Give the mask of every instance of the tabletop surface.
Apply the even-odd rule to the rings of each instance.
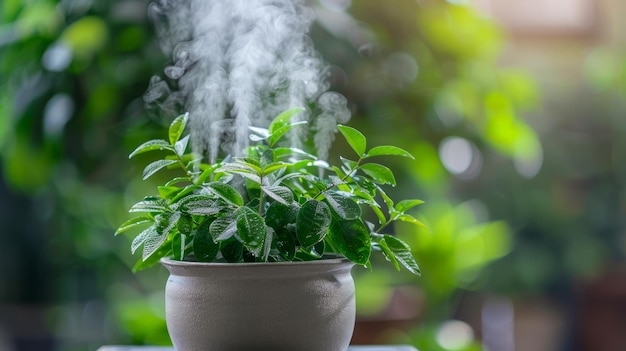
[[[170,347],[139,346],[127,346],[117,345],[115,346],[104,346],[100,347],[97,351],[174,351],[174,348]],[[361,346],[350,346],[347,351],[419,351],[411,346],[404,345],[368,346],[365,345]]]

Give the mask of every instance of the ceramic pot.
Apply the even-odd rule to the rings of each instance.
[[[319,261],[274,263],[241,263],[237,264],[188,262],[162,259],[161,263],[171,272],[166,286],[165,301],[167,327],[176,351],[346,351],[351,338],[355,320],[354,282],[349,272],[354,264],[345,259],[334,258]]]

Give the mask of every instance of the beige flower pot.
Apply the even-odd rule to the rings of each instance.
[[[331,259],[308,262],[278,263],[248,263],[238,264],[185,262],[163,259],[162,263],[170,272],[166,287],[166,323],[176,351],[346,351],[352,335],[355,319],[354,283],[350,273],[353,263],[345,259]]]

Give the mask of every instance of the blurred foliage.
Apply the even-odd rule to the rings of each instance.
[[[0,262],[5,268],[0,274],[0,307],[33,305],[42,307],[39,313],[47,316],[47,325],[36,327],[16,323],[5,327],[18,336],[54,334],[50,342],[63,349],[92,349],[111,340],[140,343],[148,339],[146,330],[154,329],[147,318],[133,324],[128,320],[146,308],[145,291],[147,285],[131,274],[128,268],[132,261],[126,249],[128,243],[111,238],[115,227],[127,217],[126,210],[129,204],[126,193],[149,185],[129,181],[128,172],[133,166],[127,159],[128,150],[146,137],[155,135],[158,126],[145,116],[141,96],[151,75],[161,69],[166,59],[157,51],[146,15],[146,4],[141,1],[93,1],[6,0],[0,6],[0,158],[2,223],[4,228]],[[107,294],[109,287],[118,280],[134,287],[135,294]],[[102,306],[99,313],[89,314],[91,306]],[[17,345],[28,345],[29,340],[17,340]],[[157,323],[163,332],[163,317]],[[53,345],[42,345],[39,349],[50,349]],[[161,289],[161,281],[153,289]]]
[[[531,167],[543,158],[543,150],[538,136],[524,119],[524,114],[540,106],[540,96],[535,81],[525,71],[498,65],[506,43],[501,29],[470,7],[437,0],[429,1],[391,0],[383,5],[369,1],[353,2],[343,23],[331,13],[326,13],[329,21],[320,20],[322,30],[316,32],[323,56],[336,65],[346,78],[336,83],[355,106],[355,123],[367,133],[380,138],[373,143],[381,143],[392,135],[398,145],[411,151],[418,159],[406,170],[404,181],[399,182],[397,192],[416,192],[428,202],[417,211],[431,231],[395,226],[396,233],[411,243],[423,271],[422,277],[415,280],[377,271],[364,273],[356,272],[358,311],[368,318],[385,313],[385,306],[392,301],[397,285],[408,284],[420,286],[425,293],[425,310],[418,313],[420,319],[427,322],[415,331],[410,341],[422,349],[444,349],[435,338],[437,323],[455,316],[459,295],[466,291],[490,289],[495,284],[481,275],[484,267],[508,254],[519,239],[504,212],[498,211],[499,204],[492,202],[495,188],[485,192],[467,191],[475,184],[497,186],[493,180],[501,175],[524,181],[536,171]],[[470,146],[469,154],[472,159],[467,170],[453,175],[443,159],[443,146],[454,137]],[[481,349],[477,343],[471,343],[466,350]],[[332,38],[342,40],[343,44],[328,44]],[[352,28],[352,34],[344,34],[346,28]],[[491,165],[498,160],[498,171]],[[497,201],[508,201],[498,196]],[[507,282],[517,279],[513,275]]]

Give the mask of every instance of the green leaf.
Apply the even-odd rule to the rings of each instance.
[[[158,160],[151,163],[147,166],[146,167],[143,172],[143,178],[144,180],[148,178],[155,173],[164,168],[170,165],[174,164],[178,162],[177,160]]]
[[[296,148],[290,147],[292,148],[284,147],[281,147],[273,149],[275,157],[278,159],[286,157],[300,156],[311,160],[311,162],[318,159],[315,155],[308,153],[298,148]]]
[[[220,250],[224,258],[228,262],[233,263],[237,263],[243,261],[243,247],[242,243],[235,239],[231,239],[220,244]]]
[[[162,246],[168,237],[169,234],[175,226],[181,214],[177,212],[171,214],[167,213],[162,215],[160,220],[155,218],[157,222],[156,230],[154,230],[153,234],[148,235],[142,243],[143,245],[142,260],[146,261],[145,260],[153,254],[156,250]]]
[[[376,215],[381,225],[386,225],[387,221],[387,219],[381,209],[376,205],[370,205],[370,207],[372,210]]]
[[[151,151],[158,150],[167,150],[175,152],[174,148],[165,140],[151,140],[142,144],[135,149],[129,156],[129,159],[139,154]]]
[[[187,196],[200,188],[200,187],[194,184],[192,184],[187,186],[174,197],[171,201],[172,204],[179,202],[179,201]]]
[[[187,236],[183,234],[178,234],[173,237],[172,242],[172,247],[173,259],[178,260],[183,260],[185,257],[185,248],[187,244]]]
[[[262,253],[262,261],[267,262],[272,248],[272,244],[274,239],[275,232],[272,227],[266,226],[266,235],[264,241],[264,243]]]
[[[260,175],[262,174],[262,167],[260,161],[256,159],[249,157],[246,157],[242,158],[235,158],[233,162],[232,162],[228,164],[239,165],[254,172],[255,174]]]
[[[143,199],[145,200],[139,202],[132,206],[129,212],[133,213],[136,212],[162,212],[166,211],[165,201],[152,197],[147,197]]]
[[[400,269],[400,265],[398,261],[392,251],[387,244],[383,236],[376,243],[380,248],[384,255],[393,265],[399,272]]]
[[[420,205],[424,203],[424,201],[417,199],[413,199],[411,200],[403,200],[397,203],[397,204],[395,208],[397,212],[403,213],[407,211],[416,206]]]
[[[340,159],[345,166],[347,167],[348,171],[355,169],[357,166],[357,162],[340,156]]]
[[[209,226],[209,232],[214,242],[218,242],[225,241],[231,238],[236,234],[237,230],[235,218],[229,217],[220,217],[211,222]]]
[[[304,203],[297,214],[296,223],[296,235],[300,245],[306,248],[310,248],[314,245],[323,240],[327,232],[331,222],[331,212],[328,206],[323,202],[312,199]]]
[[[123,223],[116,231],[114,235],[119,235],[119,234],[136,227],[142,225],[149,223],[153,223],[154,219],[150,217],[140,216],[142,217],[136,217],[128,220]]]
[[[231,163],[227,163],[229,164],[224,164],[214,171],[217,172],[233,174],[237,174],[244,177],[249,179],[261,185],[260,173],[257,173],[255,169],[239,164]]]
[[[242,207],[236,211],[237,217],[237,231],[241,239],[243,244],[254,256],[258,257],[261,249],[263,246],[266,235],[266,227],[262,217],[258,213],[247,207]]]
[[[201,262],[210,262],[214,260],[219,250],[219,245],[215,243],[211,234],[210,233],[209,228],[212,223],[210,220],[204,220],[197,229],[193,237],[193,245],[194,255],[196,259]]]
[[[395,178],[392,171],[388,168],[382,165],[374,163],[368,163],[361,166],[361,170],[370,177],[376,182],[380,184],[389,184],[395,187],[396,183]]]
[[[427,228],[426,225],[414,217],[410,215],[406,214],[401,214],[401,215],[394,217],[394,219],[406,222],[411,223],[423,228]]]
[[[293,164],[281,162],[279,163],[275,163],[269,164],[263,168],[262,173],[263,175],[267,175],[278,170],[291,166]]]
[[[165,187],[168,187],[173,186],[179,183],[187,182],[191,182],[191,179],[188,177],[177,177],[169,181],[165,184]]]
[[[308,122],[306,121],[302,121],[294,123],[282,127],[276,130],[269,136],[268,141],[268,142],[270,146],[274,146],[279,139],[285,134],[294,127],[300,125],[306,124]]]
[[[354,201],[349,197],[352,196],[348,193],[335,191],[328,191],[324,193],[324,195],[326,200],[335,213],[341,218],[345,220],[354,220],[359,219],[362,213],[360,206]]]
[[[174,148],[177,155],[182,158],[185,153],[190,138],[189,134],[182,139],[178,141],[174,144]]]
[[[294,259],[296,252],[296,246],[294,238],[289,230],[283,228],[275,230],[274,243],[276,248],[284,259],[291,261]]]
[[[223,208],[217,204],[215,197],[204,194],[193,194],[188,196],[181,200],[179,204],[182,211],[186,212],[192,215],[209,216],[219,213]]]
[[[178,222],[177,227],[177,228],[180,233],[188,235],[191,234],[193,227],[193,220],[191,216],[187,214],[182,214]]]
[[[338,125],[339,130],[342,134],[348,143],[357,154],[360,158],[365,154],[366,146],[366,139],[364,135],[360,132],[354,128],[342,125]]]
[[[250,126],[247,128],[253,133],[249,135],[251,141],[256,142],[261,141],[267,139],[269,136],[269,132],[266,128],[262,128]]]
[[[139,259],[136,263],[132,269],[133,272],[137,272],[144,269],[151,267],[159,263],[160,259],[164,257],[172,256],[172,247],[171,243],[172,239],[168,238],[161,247],[154,252],[152,256],[151,256],[145,260]]]
[[[243,206],[244,202],[242,197],[236,189],[231,186],[224,183],[218,182],[211,182],[207,187],[210,191],[229,203],[238,206]]]
[[[293,194],[289,188],[284,186],[261,186],[261,190],[271,198],[276,201],[281,203],[285,205],[290,205],[293,201]]]
[[[409,158],[414,160],[415,158],[407,151],[398,147],[392,146],[376,146],[368,151],[366,156],[363,157],[366,158],[377,156],[400,156]]]
[[[421,273],[420,269],[414,257],[411,252],[409,245],[403,241],[393,236],[389,235],[384,235],[384,240],[395,258],[399,262],[412,273],[419,276]]]
[[[376,186],[377,189],[384,201],[388,208],[390,212],[393,211],[394,207],[394,203],[393,201],[380,186]]]
[[[170,143],[173,147],[179,139],[183,132],[186,126],[188,119],[189,114],[185,113],[184,115],[179,116],[170,124],[169,131],[169,137]]]
[[[297,215],[299,208],[297,204],[286,205],[280,202],[272,202],[268,208],[265,214],[265,223],[269,226],[273,228],[278,231],[282,228],[291,223],[295,223]]]
[[[208,179],[210,175],[212,175],[215,170],[219,167],[219,163],[214,165],[208,166],[209,167],[205,168],[195,181],[196,184],[200,185],[204,183],[204,181]]]
[[[364,265],[368,264],[371,251],[371,246],[370,231],[361,220],[345,221],[337,220],[333,220],[330,229],[328,236],[333,247],[351,261],[357,264]]]
[[[159,194],[159,196],[163,199],[168,199],[173,197],[181,191],[184,189],[176,186],[159,186],[157,187]]]
[[[270,124],[268,129],[270,134],[274,134],[277,130],[286,126],[290,124],[290,121],[293,116],[305,110],[303,107],[295,107],[297,108],[292,108],[283,112],[275,118]]]

